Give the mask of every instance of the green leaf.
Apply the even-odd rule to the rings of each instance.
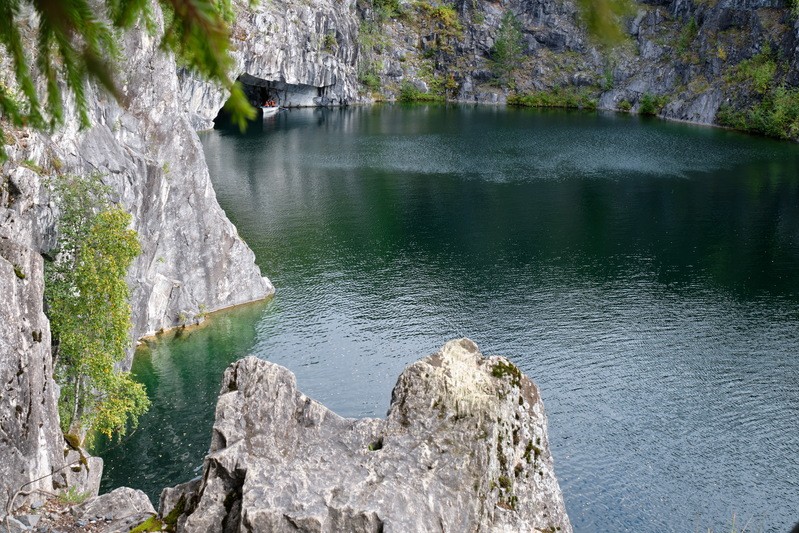
[[[97,176],[85,178],[66,176],[55,180],[54,189],[61,211],[58,227],[58,244],[56,261],[46,264],[45,298],[58,357],[55,374],[61,389],[59,408],[63,428],[81,432],[98,431],[108,434],[124,434],[129,424],[135,424],[149,404],[144,389],[127,375],[117,371],[114,366],[123,359],[130,345],[131,311],[128,301],[129,291],[125,278],[130,265],[141,250],[135,230],[129,228],[131,217],[122,208],[111,206],[108,200],[109,190]]]

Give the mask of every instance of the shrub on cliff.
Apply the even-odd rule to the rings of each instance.
[[[720,125],[779,138],[796,140],[799,136],[799,88],[792,86],[788,78],[791,70],[789,63],[777,53],[767,43],[762,46],[761,51],[750,58],[742,61],[729,70],[725,75],[727,88],[732,97],[719,108],[716,119]]]
[[[577,0],[577,5],[581,16],[588,30],[590,36],[602,46],[612,46],[624,41],[627,37],[624,26],[621,22],[624,18],[634,14],[636,4],[631,0]]]
[[[399,0],[371,0],[371,5],[375,12],[376,16],[379,21],[383,21],[397,17],[401,10]]]
[[[133,381],[128,373],[115,370],[115,364],[123,359],[129,346],[129,331],[131,327],[129,292],[125,277],[129,266],[140,250],[136,232],[129,228],[130,215],[120,208],[109,205],[106,190],[97,178],[63,177],[54,184],[62,214],[58,226],[59,238],[56,259],[46,265],[45,297],[54,340],[55,376],[61,388],[59,407],[62,430],[81,437],[94,430],[110,436],[114,433],[123,435],[129,422],[135,423],[149,404],[143,385]]]
[[[663,95],[654,95],[650,93],[644,93],[639,102],[639,114],[647,116],[654,116],[661,112],[662,110],[668,102],[668,98]]]
[[[398,101],[406,103],[419,102],[443,102],[445,99],[443,95],[432,92],[434,91],[423,92],[415,85],[410,82],[406,81],[401,84]]]
[[[497,37],[491,51],[491,59],[492,71],[500,86],[513,88],[515,84],[513,78],[514,71],[520,67],[524,54],[521,27],[515,16],[510,11],[506,11],[501,20],[498,30]]]
[[[721,125],[778,138],[796,140],[799,136],[799,89],[779,86],[764,96],[762,100],[752,105],[747,109],[738,111],[729,105],[721,105],[716,118],[717,122]]]
[[[508,97],[507,101],[508,105],[523,107],[539,107],[570,108],[590,110],[595,110],[597,106],[597,101],[598,89],[589,87],[583,87],[579,88],[571,86],[565,87],[556,87],[548,91],[539,91],[515,94]]]

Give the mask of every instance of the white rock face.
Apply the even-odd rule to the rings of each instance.
[[[249,86],[268,88],[272,97],[282,106],[339,105],[356,102],[358,98],[356,65],[358,53],[357,39],[360,20],[357,15],[354,0],[285,0],[278,2],[261,2],[252,8],[247,0],[236,0],[234,4],[237,14],[231,30],[236,65],[233,78],[238,77]],[[180,81],[181,101],[187,105],[192,125],[199,130],[213,128],[212,120],[223,105],[227,97],[226,91],[181,71]]]
[[[133,30],[124,42],[124,67],[119,74],[123,96],[121,104],[93,87],[87,87],[91,127],[81,132],[73,102],[66,105],[65,127],[50,135],[27,131],[6,129],[13,142],[7,147],[10,157],[0,170],[0,401],[0,514],[4,513],[6,500],[23,484],[64,465],[64,444],[59,427],[56,403],[58,395],[53,378],[49,324],[43,312],[43,257],[54,245],[58,207],[51,200],[45,180],[59,174],[98,175],[114,190],[114,199],[131,213],[143,250],[130,269],[128,280],[132,293],[133,339],[194,320],[210,311],[266,297],[274,290],[268,279],[262,277],[251,252],[216,201],[199,141],[180,97],[175,61],[158,50],[158,39]],[[61,474],[26,487],[52,490]],[[96,469],[84,476],[93,488],[100,475]],[[0,70],[9,67],[0,60]],[[20,28],[25,36],[31,28]]]
[[[462,339],[449,342],[437,353],[408,367],[397,381],[387,419],[344,419],[296,390],[296,380],[289,370],[251,356],[228,367],[217,407],[210,452],[206,458],[202,480],[165,491],[160,512],[165,515],[180,504],[186,509],[178,522],[178,531],[195,532],[238,531],[301,532],[552,531],[571,531],[549,450],[544,409],[536,386],[504,357],[482,357],[473,341]]]
[[[7,502],[26,483],[35,482],[24,487],[25,491],[53,488],[51,479],[33,482],[63,464],[63,441],[58,424],[57,405],[58,392],[52,377],[49,322],[44,314],[42,297],[43,283],[42,258],[31,242],[16,232],[17,220],[24,217],[19,211],[0,206],[0,285],[2,292],[0,299],[0,458],[0,516],[4,515]],[[8,190],[12,186],[6,181],[2,205],[8,205]],[[26,498],[17,498],[16,505],[24,503]]]
[[[207,312],[263,298],[275,291],[269,281],[261,276],[252,252],[240,238],[217,202],[199,141],[182,102],[174,59],[158,50],[158,40],[141,31],[134,31],[127,36],[124,43],[125,69],[121,72],[123,96],[121,104],[93,86],[89,90],[91,127],[84,131],[77,130],[76,110],[68,106],[64,128],[51,135],[19,132],[16,143],[11,149],[12,159],[3,169],[19,168],[22,161],[35,162],[38,174],[100,174],[103,182],[113,188],[115,198],[133,217],[133,227],[138,233],[143,252],[134,262],[129,274],[135,338],[155,333],[159,330],[195,321]],[[53,245],[53,221],[58,211],[45,200],[33,207],[30,239],[45,252]],[[23,201],[28,201],[29,195],[23,193]]]

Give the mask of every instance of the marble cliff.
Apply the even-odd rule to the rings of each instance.
[[[649,0],[638,2],[624,24],[629,40],[617,50],[602,49],[583,31],[576,5],[570,0],[526,0],[427,2],[376,0],[273,0],[251,7],[247,1],[235,0],[232,30],[236,76],[254,101],[269,96],[288,106],[342,105],[396,99],[404,86],[455,101],[503,104],[514,91],[588,90],[599,108],[636,112],[649,100],[662,117],[702,123],[731,123],[774,97],[776,90],[794,91],[799,81],[799,22],[786,0]],[[119,103],[97,88],[88,87],[91,128],[78,130],[75,109],[67,102],[65,126],[52,134],[9,128],[5,140],[9,156],[0,176],[0,457],[0,510],[25,482],[44,489],[73,482],[95,486],[100,467],[96,459],[85,471],[36,480],[66,464],[56,406],[58,390],[53,380],[49,325],[43,309],[43,262],[55,243],[59,206],[52,198],[47,179],[60,174],[97,174],[131,215],[144,249],[129,272],[134,339],[200,319],[204,313],[268,296],[275,289],[260,272],[253,255],[217,203],[196,130],[210,128],[226,97],[222,90],[183,71],[148,32],[132,31],[124,36],[125,68],[120,71],[123,98]],[[526,445],[546,440],[542,422],[525,418],[540,409],[535,389],[522,379],[522,385],[490,383],[503,419],[487,428],[482,449],[464,441],[464,427],[477,419],[450,417],[465,405],[452,400],[440,418],[433,397],[421,396],[432,405],[415,405],[416,418],[407,418],[407,406],[393,402],[387,421],[347,421],[298,394],[286,371],[249,359],[228,371],[203,485],[192,488],[192,510],[182,514],[185,528],[200,531],[203,524],[245,524],[258,518],[279,524],[361,524],[368,530],[384,522],[406,525],[395,511],[404,507],[387,496],[383,507],[366,505],[367,486],[375,479],[398,479],[398,469],[430,468],[429,487],[469,507],[470,512],[458,517],[451,510],[427,508],[416,488],[406,487],[408,503],[428,510],[405,520],[461,522],[508,530],[518,526],[515,510],[526,509],[547,494],[550,523],[568,525],[544,445],[531,463]],[[282,465],[268,463],[271,452],[258,441],[250,453],[232,449],[249,438],[225,421],[228,407],[238,401],[255,407],[240,423],[258,426],[257,414],[285,418],[290,439],[307,441],[307,456],[290,459],[298,469],[325,464],[317,448],[332,439],[358,468],[353,493],[326,500],[311,489],[337,483],[334,478],[297,480],[310,496],[305,509],[277,496],[257,501],[257,483],[285,483]],[[522,53],[510,87],[498,85],[491,61],[502,19],[510,11],[521,31]],[[440,354],[407,370],[397,386],[397,397],[418,403],[403,387],[418,387],[427,395],[426,380],[445,380]],[[395,463],[393,472],[374,458],[396,454],[433,430],[432,423],[453,438]],[[468,459],[469,494],[455,495],[456,479],[446,474],[444,449]],[[282,411],[269,411],[250,383],[255,378],[284,383]],[[475,349],[463,343],[458,349],[483,373],[501,363],[478,360]],[[30,36],[36,23],[32,16],[22,20],[22,33]],[[218,506],[231,493],[236,512]],[[366,453],[369,440],[382,443],[382,450]],[[2,73],[10,77],[8,61],[1,60]],[[479,469],[492,473],[484,480],[477,477]]]
[[[2,383],[0,409],[0,447],[2,483],[0,509],[19,486],[63,465],[65,461],[56,408],[57,389],[52,376],[49,324],[43,312],[43,256],[53,248],[59,207],[52,199],[46,180],[59,174],[97,174],[113,191],[114,200],[130,212],[143,249],[129,271],[134,339],[202,318],[204,313],[269,296],[274,290],[268,279],[262,276],[251,252],[217,203],[198,138],[180,97],[178,75],[175,60],[159,51],[158,41],[139,30],[125,36],[124,49],[127,67],[122,73],[123,102],[117,102],[97,89],[89,87],[91,128],[78,130],[75,109],[67,103],[65,127],[49,135],[24,129],[7,129],[9,160],[3,164],[0,179],[0,320],[0,379]],[[47,478],[27,488],[52,488],[53,479]],[[99,466],[92,476],[99,479]]]

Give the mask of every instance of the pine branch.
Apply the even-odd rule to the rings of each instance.
[[[118,100],[121,96],[114,73],[114,66],[119,61],[121,34],[140,23],[153,36],[157,31],[152,10],[152,0],[103,0],[103,13],[97,13],[90,0],[0,0],[0,43],[10,59],[16,84],[12,87],[0,86],[0,112],[3,118],[16,126],[28,126],[42,130],[53,128],[64,121],[64,98],[74,97],[81,128],[89,125],[86,83],[95,82]],[[230,52],[228,21],[232,20],[231,0],[158,0],[165,17],[165,28],[161,43],[162,48],[172,51],[181,64],[208,80],[219,84],[231,91],[230,111],[242,127],[256,114],[241,90],[229,77],[233,63]],[[22,8],[29,4],[38,16],[34,48],[36,73],[44,78],[48,120],[44,121],[41,103],[19,25]],[[6,159],[3,136],[0,140],[0,163]],[[23,95],[21,101],[14,96],[17,89]]]

